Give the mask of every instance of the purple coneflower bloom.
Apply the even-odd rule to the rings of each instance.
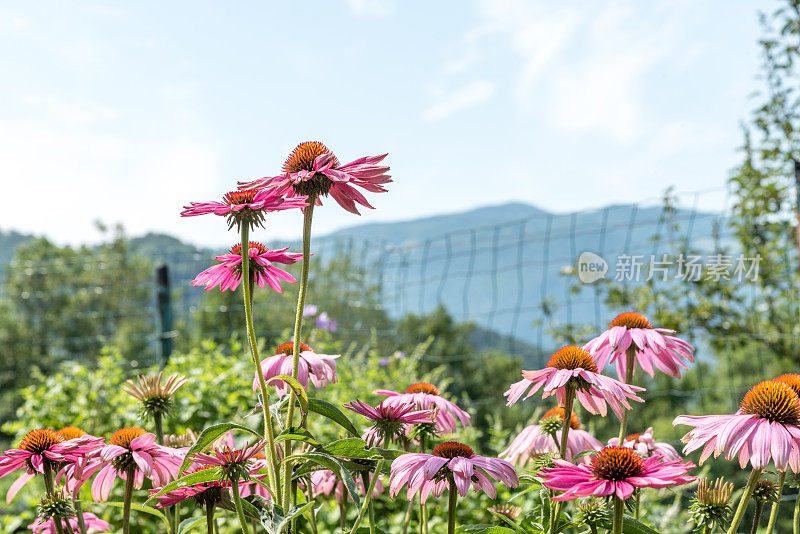
[[[687,475],[688,471],[696,466],[690,462],[663,462],[660,457],[641,458],[632,448],[610,446],[602,449],[586,464],[576,465],[560,459],[554,459],[555,467],[542,469],[539,474],[545,486],[564,493],[552,499],[558,501],[564,501],[582,497],[615,495],[623,500],[631,496],[636,488],[663,488],[693,482],[697,477]]]
[[[348,497],[343,483],[332,471],[324,469],[312,472],[310,476],[312,485],[311,490],[313,496],[324,495],[328,496],[333,495],[335,500],[340,503]],[[376,497],[384,491],[384,486],[379,478],[375,484],[372,496]],[[362,494],[366,491],[361,477],[357,477],[355,481],[358,488]],[[374,475],[370,472],[370,482]]]
[[[559,406],[547,411],[542,417],[540,424],[527,426],[516,436],[505,450],[498,455],[516,465],[523,464],[533,460],[537,456],[542,454],[559,452],[559,447],[548,429],[543,426],[550,419],[557,418],[557,423],[551,431],[560,444],[564,409]],[[565,460],[571,461],[578,454],[587,450],[598,450],[602,449],[602,443],[586,431],[580,428],[580,423],[576,414],[572,411],[570,421],[570,431],[567,438],[568,442]],[[587,462],[589,457],[583,456],[579,462]]]
[[[130,469],[134,472],[134,488],[141,488],[145,476],[151,479],[156,487],[164,485],[176,476],[183,459],[184,452],[155,444],[155,435],[135,426],[118,430],[100,452],[102,467],[92,483],[92,498],[97,501],[106,501],[109,495],[114,481],[117,477],[125,479]]]
[[[387,406],[412,405],[424,410],[435,409],[436,413],[435,421],[438,431],[445,433],[454,433],[457,429],[457,420],[464,428],[470,424],[470,415],[455,404],[444,398],[437,387],[429,383],[419,382],[409,386],[404,394],[388,390],[374,390],[374,394],[383,395],[389,397],[381,402]]]
[[[313,141],[299,144],[292,152],[283,165],[284,174],[239,184],[240,188],[249,190],[264,189],[292,199],[295,195],[314,196],[317,205],[321,205],[320,196],[331,195],[341,207],[354,214],[359,214],[356,203],[371,209],[375,209],[353,185],[371,192],[387,192],[383,185],[393,181],[387,173],[390,167],[377,165],[388,155],[363,157],[341,166],[335,155],[321,142]]]
[[[299,367],[297,380],[308,390],[309,382],[317,388],[322,388],[337,381],[335,360],[339,355],[316,354],[307,344],[300,343]],[[264,359],[261,363],[261,370],[268,385],[276,387],[278,395],[284,395],[289,389],[288,385],[282,380],[269,380],[275,376],[284,375],[292,376],[292,369],[294,342],[288,342],[276,347],[275,355]],[[258,387],[258,381],[257,376],[253,382],[253,390],[256,391]]]
[[[615,363],[619,380],[625,380],[627,371],[626,352],[629,347],[635,348],[635,360],[643,370],[652,377],[655,368],[673,377],[680,378],[682,369],[687,369],[686,362],[694,362],[694,347],[688,343],[669,334],[675,334],[674,330],[653,327],[643,315],[632,311],[618,315],[610,324],[609,329],[590,341],[584,346],[596,359],[598,367],[602,370],[607,363]]]
[[[357,399],[353,403],[344,404],[345,407],[356,412],[373,421],[373,425],[366,430],[364,436],[365,441],[371,446],[383,446],[387,441],[395,441],[404,436],[408,425],[428,423],[433,422],[433,410],[417,410],[415,405],[408,404],[398,405],[388,405],[384,400],[377,407],[373,407]]]
[[[111,530],[111,525],[107,522],[98,518],[94,513],[84,512],[83,515],[84,524],[89,532],[95,531],[99,532]],[[53,518],[51,518],[43,522],[36,521],[27,527],[35,534],[56,534],[57,530]],[[68,522],[73,532],[80,532],[79,522],[77,516],[69,518]],[[62,519],[62,526],[66,521],[68,520]]]
[[[555,394],[560,405],[565,403],[567,386],[574,388],[578,400],[590,413],[607,415],[606,401],[620,420],[624,409],[631,409],[628,399],[644,402],[636,393],[645,389],[623,383],[598,373],[597,365],[591,355],[581,347],[573,346],[565,346],[553,354],[546,368],[536,371],[522,371],[523,380],[512,384],[504,394],[508,399],[507,406],[514,405],[528,390],[525,400],[542,388],[544,398]]]
[[[785,471],[788,465],[795,473],[800,472],[800,400],[787,383],[769,380],[757,384],[746,393],[737,412],[729,415],[677,416],[672,425],[686,425],[695,427],[681,439],[686,444],[683,450],[684,455],[703,447],[700,459],[701,464],[713,453],[715,457],[724,453],[726,459],[738,458],[739,464],[743,469],[749,461],[754,469],[765,469],[772,459],[778,471]]]
[[[248,249],[250,261],[249,269],[255,283],[262,288],[267,285],[278,293],[282,293],[281,281],[296,283],[296,278],[272,264],[278,263],[286,265],[294,264],[302,258],[302,253],[288,253],[288,247],[277,250],[271,250],[260,243],[250,241]],[[199,273],[191,283],[194,286],[204,286],[207,291],[217,287],[222,291],[237,289],[241,282],[242,270],[241,244],[235,244],[228,253],[214,257],[219,263]]]
[[[252,225],[259,226],[263,225],[265,213],[305,207],[307,203],[307,197],[297,195],[290,198],[285,197],[277,191],[269,190],[259,191],[235,191],[226,193],[222,202],[192,202],[181,211],[181,216],[186,217],[203,215],[211,213],[220,216],[227,217],[229,229],[235,226],[239,228],[242,222]]]
[[[407,485],[407,498],[410,502],[419,490],[421,504],[425,503],[429,495],[439,496],[448,486],[451,476],[459,495],[465,496],[471,486],[476,491],[480,489],[492,498],[496,497],[496,491],[492,479],[500,481],[510,488],[516,487],[520,482],[512,465],[504,460],[476,455],[469,446],[456,442],[445,442],[434,447],[432,454],[416,453],[402,455],[395,459],[391,465],[390,484],[390,496],[395,497],[404,485]]]
[[[631,434],[625,437],[621,446],[632,448],[639,454],[644,457],[655,456],[659,456],[665,461],[679,461],[683,459],[673,446],[664,442],[656,442],[653,437],[653,428],[649,427],[642,434]],[[615,445],[619,445],[619,438],[611,438],[608,442],[608,446]]]

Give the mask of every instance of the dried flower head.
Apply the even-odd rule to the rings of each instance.
[[[505,504],[501,505],[495,505],[488,508],[490,512],[506,517],[512,521],[516,521],[522,511],[521,507],[509,504]]]
[[[197,434],[190,429],[187,429],[186,433],[180,435],[174,434],[164,435],[164,446],[175,448],[190,447],[197,441]]]
[[[171,414],[173,406],[172,395],[183,385],[188,381],[184,375],[173,374],[162,384],[163,371],[157,374],[141,375],[137,376],[136,381],[129,379],[121,389],[141,402],[143,415],[153,417],[157,415],[167,415]]]
[[[712,528],[717,525],[723,528],[727,528],[731,509],[729,503],[734,487],[733,483],[725,482],[724,478],[719,478],[712,484],[705,478],[699,481],[695,497],[689,507],[689,514],[692,520],[700,527],[707,527]]]

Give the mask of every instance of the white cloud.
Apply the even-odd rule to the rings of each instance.
[[[425,111],[424,118],[429,121],[434,122],[443,120],[462,110],[479,105],[489,100],[492,96],[494,92],[494,85],[487,81],[477,81],[471,83],[452,93],[433,105]]]

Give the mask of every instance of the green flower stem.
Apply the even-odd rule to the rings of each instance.
[[[799,489],[797,498],[795,502],[793,517],[793,534],[800,534],[800,491]]]
[[[309,195],[308,204],[304,209],[302,262],[301,269],[301,278],[298,293],[298,297],[294,329],[293,345],[292,378],[298,378],[300,347],[302,336],[303,310],[304,309],[308,283],[309,271],[311,230],[314,206],[316,199],[313,195]],[[284,480],[284,506],[288,509],[291,496],[290,480],[292,467],[290,462],[285,462],[283,474]],[[296,395],[292,389],[287,412],[286,427],[289,428],[293,426],[295,406],[297,402]],[[291,450],[291,440],[285,440],[285,449],[288,454]]]
[[[777,520],[780,504],[785,482],[786,474],[785,470],[779,473],[778,482],[778,489],[777,498],[771,508],[768,525],[765,534],[772,534]]]
[[[407,534],[409,525],[412,515],[413,507],[414,503],[412,499],[408,504],[404,518],[402,530],[402,534]]]
[[[154,425],[156,430],[157,445],[164,445],[163,421],[161,412],[157,410],[153,412]]]
[[[598,531],[596,526],[592,523],[591,523],[587,526],[589,526],[591,534],[598,534]]]
[[[252,292],[249,255],[249,225],[245,223],[241,227],[241,242],[242,268],[241,279],[247,331],[252,360],[254,365],[261,395],[261,400],[265,431],[265,436],[268,444],[266,452],[268,460],[267,465],[268,476],[273,494],[277,503],[281,505],[279,486],[277,462],[278,458],[274,437],[272,416],[269,410],[269,400],[267,388],[261,368],[256,336],[254,331],[252,313]]]
[[[711,528],[708,524],[704,526],[703,530],[703,534],[710,534],[711,532]]]
[[[613,519],[613,523],[612,530],[613,534],[622,534],[623,530],[624,504],[622,499],[615,495],[614,498]]]
[[[455,534],[456,524],[457,491],[454,479],[451,473],[449,480],[449,491],[448,514],[448,527],[447,534]]]
[[[752,496],[756,484],[759,479],[763,469],[752,469],[748,482],[743,492],[727,533],[730,534],[735,534],[743,518],[749,502]]]
[[[54,521],[54,523],[62,522],[63,520],[63,525],[66,531],[66,534],[74,534],[74,532],[68,520],[63,518],[59,518],[58,521]]]
[[[126,477],[123,501],[123,534],[128,534],[130,530],[130,512],[135,479],[135,473],[136,467],[135,466],[128,467],[125,472]]]
[[[562,429],[561,440],[559,446],[559,452],[561,459],[566,460],[566,456],[568,445],[568,437],[571,426],[570,427],[573,406],[576,392],[574,387],[569,381],[565,387],[564,416],[562,422]],[[550,534],[556,534],[561,510],[562,504],[559,500],[551,507]]]
[[[756,501],[756,508],[752,526],[749,534],[757,534],[758,528],[762,513],[764,504],[763,501]]]
[[[46,491],[48,497],[55,495],[54,487],[53,474],[49,459],[48,461],[46,458],[43,462],[43,475]],[[57,534],[63,534],[63,531],[60,519],[55,517],[54,524]]]
[[[372,506],[372,497],[374,490],[385,460],[379,460],[376,466],[375,473],[370,481],[365,495],[365,499],[359,511],[357,518],[350,531],[350,534],[355,534],[365,514],[370,510],[370,532],[374,534],[374,522],[371,520],[374,519],[374,512],[371,512]],[[368,476],[366,474],[365,483]]]
[[[340,527],[343,532],[346,528],[348,503],[347,495],[343,495],[342,501],[339,503],[340,521]]]
[[[83,512],[82,507],[80,503],[80,500],[73,497],[73,505],[75,509],[79,528],[81,534],[87,534],[87,530],[84,517],[83,516]]]
[[[206,514],[207,534],[213,534],[215,521],[214,520],[214,505],[210,503],[206,505]]]
[[[634,372],[636,349],[633,341],[626,351],[626,372],[625,383],[631,385],[632,385]],[[627,434],[627,428],[628,412],[624,409],[620,423],[619,446],[622,446],[623,441]]]
[[[318,534],[318,531],[316,517],[316,509],[312,506],[309,511],[310,513],[310,523],[312,531],[312,534]],[[310,479],[308,479],[305,484],[306,492],[306,497],[308,503],[314,501],[311,489]]]
[[[241,528],[242,534],[249,534],[248,530],[248,526],[247,519],[243,511],[239,489],[239,485],[238,480],[234,478],[231,481],[232,486],[231,488],[235,507]]]

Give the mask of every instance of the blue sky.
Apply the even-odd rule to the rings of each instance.
[[[670,184],[680,192],[713,190],[700,196],[700,208],[720,209],[726,178],[738,159],[742,123],[755,104],[751,94],[758,89],[758,11],[773,12],[776,2],[663,0],[637,1],[356,0],[295,2],[194,2],[3,2],[0,6],[0,190],[5,200],[0,216],[0,228],[44,234],[63,244],[97,240],[92,221],[122,222],[131,235],[160,230],[203,245],[226,245],[236,239],[216,216],[182,219],[177,214],[187,201],[217,199],[238,180],[276,174],[287,153],[300,141],[319,138],[343,161],[388,151],[394,179],[390,193],[371,197],[377,209],[357,218],[331,203],[315,213],[315,232],[322,233],[361,222],[397,220],[519,200],[561,213],[619,202],[654,201]],[[300,217],[287,213],[270,217],[269,237],[294,237],[299,233]]]

